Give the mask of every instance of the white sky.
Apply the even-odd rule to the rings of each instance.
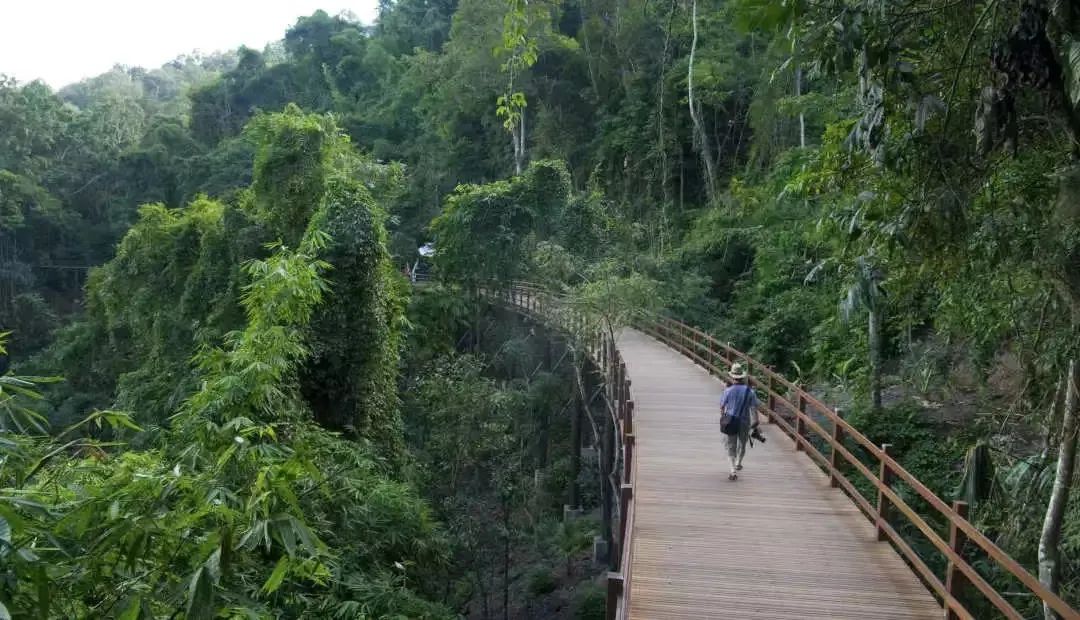
[[[0,71],[25,83],[40,78],[55,88],[105,72],[115,64],[155,68],[182,54],[197,50],[207,53],[232,49],[242,44],[261,50],[266,43],[280,39],[297,19],[321,8],[333,16],[347,9],[367,24],[376,18],[378,0],[0,0]]]

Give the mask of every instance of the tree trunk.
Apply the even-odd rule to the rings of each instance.
[[[590,40],[587,25],[587,17],[588,7],[586,2],[582,1],[579,8],[580,24],[580,30],[583,42],[590,83],[593,89],[594,95],[594,101],[600,101],[600,93],[590,44]]]
[[[582,409],[585,405],[579,393],[575,398],[575,405],[572,409],[571,418],[571,443],[570,464],[569,505],[571,509],[577,509],[581,506],[579,481],[581,462],[581,437]]]
[[[484,567],[480,567],[478,571],[477,583],[480,591],[482,604],[481,606],[482,618],[485,620],[490,620],[491,616],[490,603],[490,597],[484,573],[485,573]]]
[[[504,532],[503,575],[503,614],[504,620],[509,620],[509,600],[510,582],[509,578],[510,554],[510,525],[509,520],[510,508],[508,504],[504,506],[503,524]]]
[[[708,134],[703,125],[697,103],[694,98],[693,83],[694,65],[698,38],[697,17],[697,0],[692,2],[692,16],[693,36],[689,58],[688,79],[688,101],[689,111],[696,135],[699,148],[699,153],[705,166],[705,177],[707,196],[710,204],[714,203],[716,195],[714,163]]]
[[[522,175],[525,161],[525,143],[526,129],[525,110],[523,107],[520,111],[519,121],[512,135],[514,150],[515,171],[517,175]]]
[[[538,417],[538,428],[537,467],[541,470],[546,469],[548,465],[550,449],[550,421],[551,413],[549,407],[545,405],[541,405],[537,413]],[[544,343],[544,367],[548,373],[554,373],[554,360],[552,339],[549,336]]]
[[[659,254],[663,256],[668,225],[668,210],[672,202],[668,183],[670,174],[668,162],[667,144],[665,134],[665,116],[664,112],[666,88],[666,81],[665,76],[670,55],[670,44],[673,19],[678,0],[672,0],[668,17],[663,51],[661,60],[660,75],[658,82],[658,103],[656,113],[658,138],[657,145],[660,158],[660,182],[662,193],[660,235],[659,233]]]
[[[1075,464],[1078,425],[1080,425],[1080,367],[1075,360],[1070,360],[1066,379],[1067,383],[1063,423],[1060,436],[1058,457],[1053,486],[1042,530],[1038,552],[1040,582],[1051,591],[1057,594],[1059,587],[1060,565],[1060,551],[1059,546],[1065,510],[1068,502]],[[1059,616],[1044,602],[1044,620],[1056,620]]]
[[[476,353],[480,352],[481,340],[481,325],[483,317],[483,300],[479,284],[475,284],[473,292],[474,302],[472,321],[472,334],[471,343],[472,347],[471,352]]]
[[[879,413],[882,408],[882,347],[881,318],[879,309],[871,309],[869,315],[868,340],[871,370],[870,383],[872,402],[872,410]]]
[[[800,148],[806,148],[805,116],[804,113],[800,110],[799,117]],[[802,96],[802,89],[803,73],[801,68],[796,68],[795,73],[795,93],[796,97]]]

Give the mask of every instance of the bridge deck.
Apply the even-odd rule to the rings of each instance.
[[[728,466],[718,422],[718,400],[724,386],[686,358],[642,333],[627,329],[618,340],[630,376],[635,403],[636,473],[630,617],[641,620],[723,618],[742,620],[796,618],[883,620],[943,617],[941,607],[887,543],[877,542],[873,526],[806,456],[795,453],[792,442],[776,428],[761,424],[769,443],[750,448],[738,481],[727,482]]]

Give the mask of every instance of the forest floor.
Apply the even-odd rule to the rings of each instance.
[[[530,546],[523,546],[512,559],[509,589],[509,611],[504,614],[501,591],[490,593],[486,613],[483,600],[477,599],[469,604],[464,617],[473,620],[602,620],[604,616],[604,588],[607,569],[594,563],[591,549],[574,554],[568,563],[566,557],[553,557]]]

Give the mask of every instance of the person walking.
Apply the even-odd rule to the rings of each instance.
[[[755,392],[748,384],[748,374],[741,363],[734,363],[729,374],[732,382],[724,392],[721,401],[721,429],[725,435],[726,447],[730,466],[729,481],[737,480],[737,472],[743,469],[742,461],[745,456],[747,445],[752,431],[756,430],[759,422],[758,409],[760,404]]]

